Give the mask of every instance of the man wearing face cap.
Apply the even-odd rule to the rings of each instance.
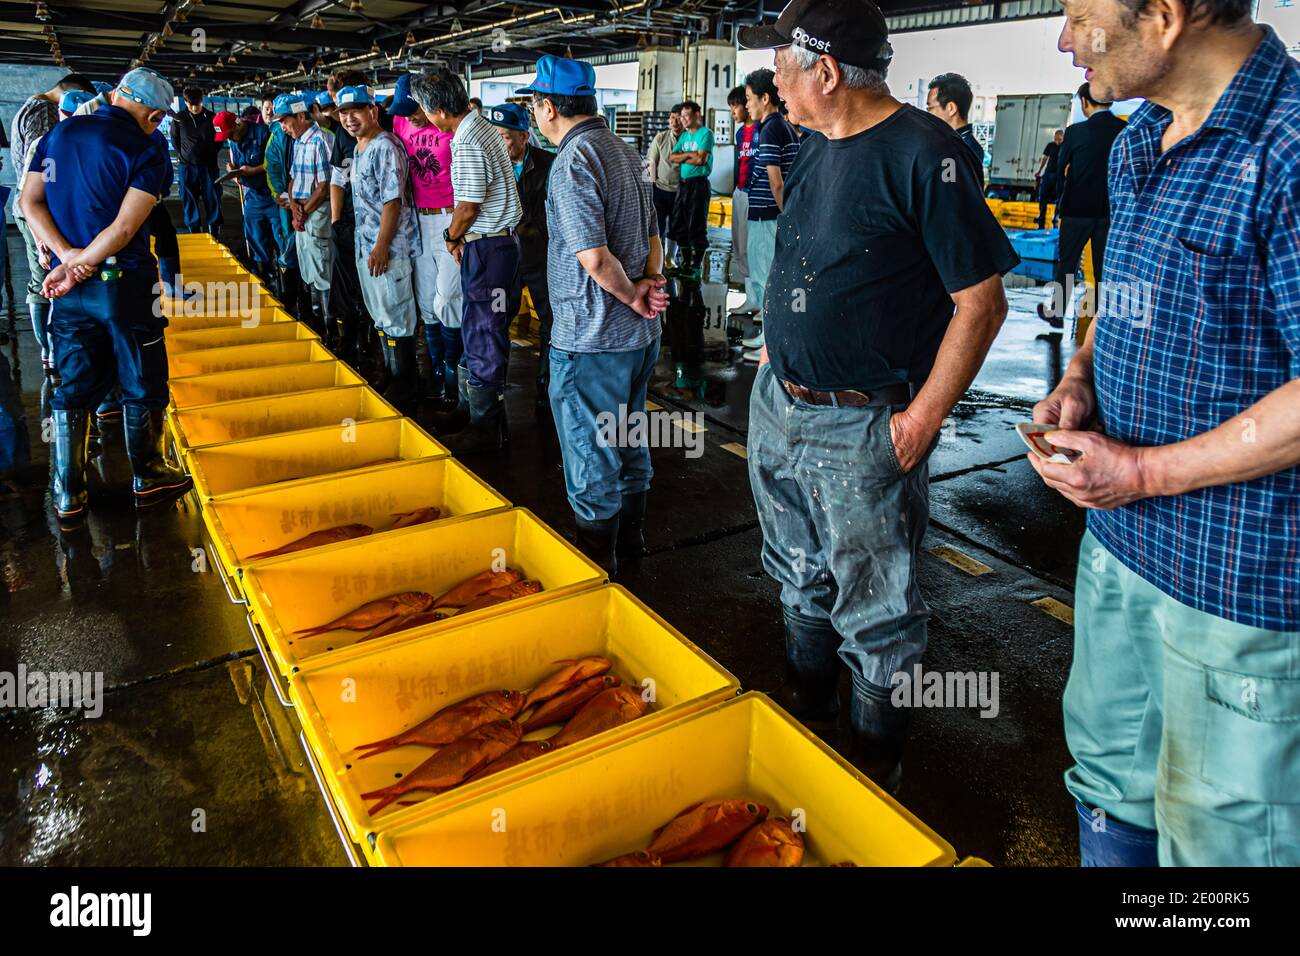
[[[107,106],[88,116],[74,117],[52,129],[38,144],[24,184],[23,211],[33,231],[52,251],[52,268],[43,286],[44,295],[58,300],[52,314],[53,351],[61,381],[50,402],[53,410],[54,507],[61,523],[81,521],[86,507],[85,466],[90,413],[118,381],[122,398],[124,430],[137,504],[154,503],[190,487],[189,476],[168,464],[162,452],[162,420],[167,400],[168,361],[163,336],[165,320],[153,306],[157,264],[150,250],[147,222],[167,179],[167,157],[153,136],[172,96],[172,86],[153,70],[136,69],[124,76]],[[47,183],[40,172],[48,163],[58,171]]]
[[[213,119],[217,144],[226,144],[231,152],[225,168],[242,184],[243,208],[243,230],[254,270],[264,281],[271,283],[278,251],[275,239],[275,223],[280,209],[271,194],[265,168],[265,152],[270,133],[266,126],[250,122],[229,111],[221,111]]]
[[[516,315],[521,305],[523,288],[527,288],[539,321],[539,369],[536,382],[535,407],[539,413],[549,410],[549,353],[552,319],[547,272],[548,237],[546,213],[547,183],[556,155],[529,145],[530,124],[528,110],[517,104],[487,107],[483,114],[491,124],[499,128],[512,164],[524,214],[517,228],[521,251],[518,280],[512,294],[507,314]]]
[[[797,718],[830,728],[838,709],[839,661],[847,662],[852,676],[851,721],[853,761],[885,788],[897,788],[909,711],[892,703],[897,674],[911,675],[925,649],[927,611],[917,584],[916,562],[928,519],[928,458],[944,419],[970,384],[1007,313],[1001,278],[1018,260],[983,199],[981,182],[963,141],[941,120],[891,97],[884,78],[892,55],[885,19],[871,0],[792,0],[774,23],[740,30],[743,48],[775,48],[775,82],[793,123],[811,129],[788,176],[764,302],[766,344],[751,396],[748,463],[763,539],[763,566],[781,585],[786,637],[786,680],[777,697]]]

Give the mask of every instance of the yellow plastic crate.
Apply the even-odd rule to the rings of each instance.
[[[362,634],[338,630],[307,638],[294,633],[332,619],[368,601],[401,591],[424,591],[438,596],[468,578],[501,563],[521,570],[527,577],[542,582],[543,592],[450,619],[459,625],[604,583],[605,572],[527,510],[519,508],[395,531],[377,540],[361,539],[324,547],[302,555],[288,555],[256,562],[244,568],[243,583],[256,636],[271,674],[289,674],[304,661],[353,645]],[[380,649],[453,626],[443,622],[366,642],[366,649]]]
[[[365,384],[361,376],[344,363],[330,359],[182,377],[170,377],[171,408],[177,410],[195,406],[335,387]]]
[[[397,417],[401,414],[368,386],[358,385],[185,408],[175,413],[178,444],[183,448],[195,447],[331,425]]]
[[[320,764],[329,799],[340,813],[348,839],[366,852],[372,849],[367,835],[379,828],[389,829],[546,771],[737,694],[739,685],[734,677],[622,587],[604,586],[429,634],[383,649],[342,655],[326,664],[307,665],[291,679],[291,694],[308,743]],[[444,707],[475,694],[502,688],[526,690],[557,668],[555,661],[592,655],[609,657],[615,673],[635,686],[649,680],[654,690],[654,707],[637,720],[493,776],[426,799],[411,807],[391,806],[372,819],[360,794],[382,787],[427,758],[433,751],[418,747],[398,748],[364,760],[357,759],[356,746],[401,732]],[[551,736],[553,727],[526,735],[526,740]],[[344,685],[356,691],[349,703],[339,691]]]
[[[806,826],[804,866],[850,862],[863,866],[951,866],[957,862],[954,848],[762,694],[752,692],[636,736],[582,760],[565,764],[461,805],[378,833],[373,860],[383,865],[424,866],[582,866],[647,847],[656,829],[691,805],[712,798],[746,798]],[[505,828],[491,826],[494,819],[506,819]],[[699,862],[716,865],[721,854]]]
[[[288,488],[272,488],[220,498],[207,503],[202,512],[216,562],[225,574],[232,599],[243,590],[238,573],[252,555],[269,551],[318,530],[359,521],[380,529],[392,523],[393,515],[432,505],[440,509],[440,520],[510,508],[510,502],[454,459],[440,458],[396,463],[371,471],[301,481]]]
[[[199,350],[276,342],[320,340],[318,334],[302,323],[294,321],[269,323],[246,327],[239,324],[208,329],[174,333],[167,337],[167,348],[169,357]]]
[[[260,308],[257,316],[252,318],[238,315],[211,315],[203,314],[187,315],[183,314],[169,315],[168,324],[165,330],[170,348],[171,339],[177,334],[219,328],[256,328],[273,324],[293,323],[297,321],[292,315],[278,307]]]
[[[338,424],[274,435],[190,448],[187,457],[199,501],[267,485],[364,468],[371,469],[385,460],[407,460],[448,456],[448,451],[409,418],[391,418],[348,424]]]
[[[186,376],[247,369],[258,369],[263,367],[332,359],[333,355],[317,340],[279,342],[208,349],[169,356],[169,376],[180,378]]]

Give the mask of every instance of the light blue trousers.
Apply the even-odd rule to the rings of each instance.
[[[1177,602],[1124,566],[1089,533],[1081,543],[1076,588],[1074,659],[1064,697],[1065,733],[1075,764],[1064,777],[1074,798],[1125,823],[1157,830],[1160,865],[1225,866],[1259,865],[1300,866],[1300,633],[1272,631],[1234,623]]]

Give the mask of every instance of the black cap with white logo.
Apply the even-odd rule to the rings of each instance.
[[[885,72],[892,57],[892,49],[888,43],[888,28],[883,14],[871,0],[790,0],[774,24],[742,28],[737,39],[742,48],[755,49],[798,46],[819,54],[827,54],[844,64]]]

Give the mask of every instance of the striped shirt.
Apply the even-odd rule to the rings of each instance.
[[[1181,442],[1218,427],[1300,375],[1300,68],[1271,29],[1265,27],[1265,37],[1220,97],[1201,129],[1162,153],[1161,140],[1171,121],[1171,112],[1149,101],[1135,112],[1113,147],[1109,167],[1111,219],[1095,338],[1094,373],[1100,416],[1106,434],[1129,445],[1151,447]],[[1138,501],[1111,511],[1088,511],[1088,528],[1123,565],[1183,604],[1246,626],[1300,632],[1300,466],[1264,477]],[[1248,456],[1254,432],[1248,419],[1229,425]]]
[[[331,178],[330,156],[332,140],[328,139],[319,126],[313,123],[304,134],[295,141],[290,172],[291,178],[291,197],[300,201],[307,200],[322,181],[329,182]]]
[[[546,211],[549,240],[547,266],[553,321],[551,346],[566,351],[587,353],[628,351],[648,347],[659,335],[660,321],[645,319],[605,290],[586,272],[576,256],[583,251],[604,246],[620,261],[627,276],[634,281],[644,277],[650,250],[649,238],[658,234],[651,186],[638,153],[613,133],[601,118],[592,118],[573,127],[562,141],[548,179]]]
[[[789,171],[799,151],[800,144],[792,127],[780,114],[774,112],[765,119],[759,127],[753,160],[750,164],[748,219],[757,221],[776,220],[780,211],[777,206],[771,186],[767,166],[777,166],[781,168],[783,179],[788,179]]]
[[[471,110],[460,123],[451,142],[451,178],[455,200],[480,204],[479,213],[467,231],[478,233],[491,233],[506,229],[515,229],[522,217],[522,207],[514,177],[513,166],[498,129],[492,125],[480,114]]]

